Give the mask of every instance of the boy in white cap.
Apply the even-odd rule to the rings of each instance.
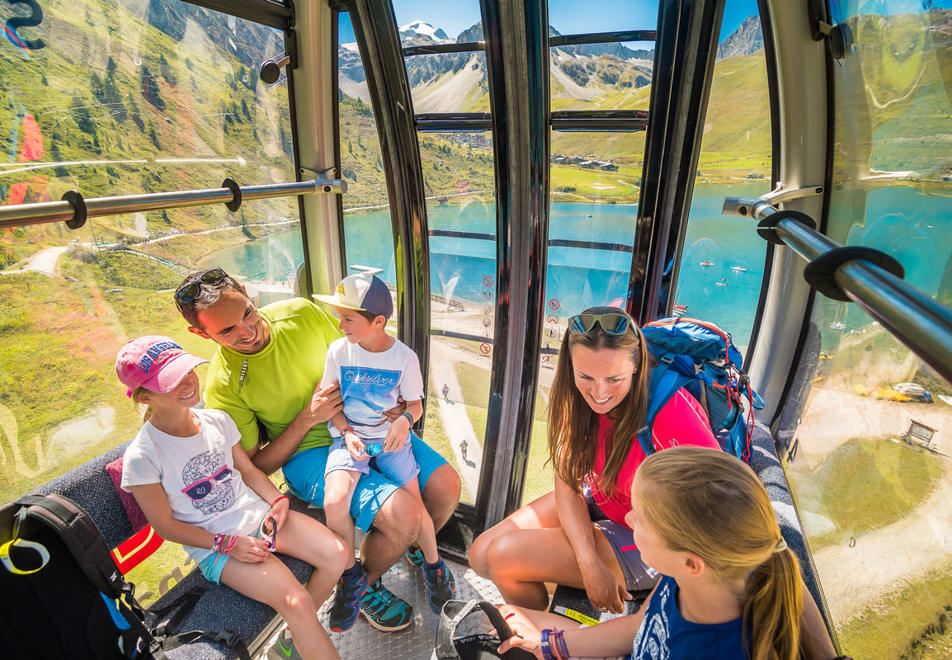
[[[316,299],[332,306],[336,311],[343,336],[328,347],[321,386],[339,384],[344,408],[327,423],[333,439],[325,470],[324,506],[328,527],[349,544],[353,544],[355,531],[350,511],[352,498],[363,496],[358,487],[360,478],[375,469],[422,502],[418,480],[420,469],[411,451],[412,425],[422,414],[423,380],[417,356],[410,348],[386,332],[387,321],[393,312],[393,302],[386,284],[370,272],[346,276],[337,286],[333,295],[314,295]],[[454,596],[455,580],[438,553],[433,522],[424,509],[418,538],[419,550],[413,551],[417,560],[411,563],[422,572],[431,609],[438,614],[443,604]],[[339,580],[330,614],[330,628],[337,632],[349,629],[356,619],[351,603],[360,599],[368,583],[367,575],[358,560]],[[383,413],[397,405],[399,397],[406,401],[406,411],[391,423]]]

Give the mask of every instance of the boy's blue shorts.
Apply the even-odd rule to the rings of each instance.
[[[382,452],[371,458],[360,460],[355,460],[347,448],[346,442],[340,437],[334,437],[329,453],[325,469],[325,475],[337,470],[343,470],[367,474],[374,467],[390,480],[402,487],[418,476],[420,469],[414,458],[410,443],[415,434],[410,430],[408,441],[402,448],[394,452]],[[365,444],[377,443],[381,445],[385,443],[386,438],[365,438]]]
[[[313,448],[295,453],[282,470],[292,492],[298,497],[319,507],[323,507],[325,470],[331,446]],[[362,475],[357,484],[350,506],[350,513],[357,527],[365,532],[369,530],[377,513],[383,504],[401,485],[389,479],[376,469],[370,469],[367,474]],[[419,485],[422,492],[431,474],[448,461],[413,433],[410,444],[414,460],[419,466]]]

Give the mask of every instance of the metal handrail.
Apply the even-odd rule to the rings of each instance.
[[[952,310],[882,267],[862,258],[844,260],[833,272],[833,280],[840,291],[858,305],[946,379],[952,383]],[[775,236],[809,263],[834,250],[842,249],[840,245],[796,218],[788,217],[771,224]],[[764,199],[725,197],[723,215],[741,215],[765,220],[779,211]]]
[[[86,218],[91,217],[222,203],[226,203],[231,211],[236,211],[242,201],[286,196],[319,193],[344,193],[347,189],[347,181],[340,179],[316,179],[297,182],[245,186],[239,186],[229,179],[222,188],[163,192],[84,199],[74,190],[65,195],[63,201],[35,203],[0,207],[0,229],[35,224],[64,221],[73,229],[81,227]]]

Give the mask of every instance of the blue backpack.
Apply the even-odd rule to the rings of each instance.
[[[684,317],[663,319],[646,324],[642,329],[648,349],[657,361],[657,366],[651,371],[646,424],[637,434],[646,456],[655,452],[650,434],[657,414],[677,391],[683,387],[697,399],[707,411],[712,431],[722,449],[749,464],[751,435],[753,430],[753,408],[763,408],[764,402],[751,387],[746,374],[742,370],[743,358],[732,342],[730,334],[711,323]],[[745,420],[743,395],[751,404]]]

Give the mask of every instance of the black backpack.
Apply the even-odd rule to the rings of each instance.
[[[75,659],[165,658],[164,651],[205,636],[235,647],[241,657],[248,658],[247,650],[235,634],[195,631],[174,635],[166,635],[192,608],[201,596],[203,588],[192,589],[165,607],[147,611],[157,619],[172,615],[157,626],[148,629],[145,624],[145,611],[134,598],[134,586],[126,581],[114,562],[103,538],[88,514],[76,503],[61,494],[24,496],[0,509],[0,644],[5,657]]]

